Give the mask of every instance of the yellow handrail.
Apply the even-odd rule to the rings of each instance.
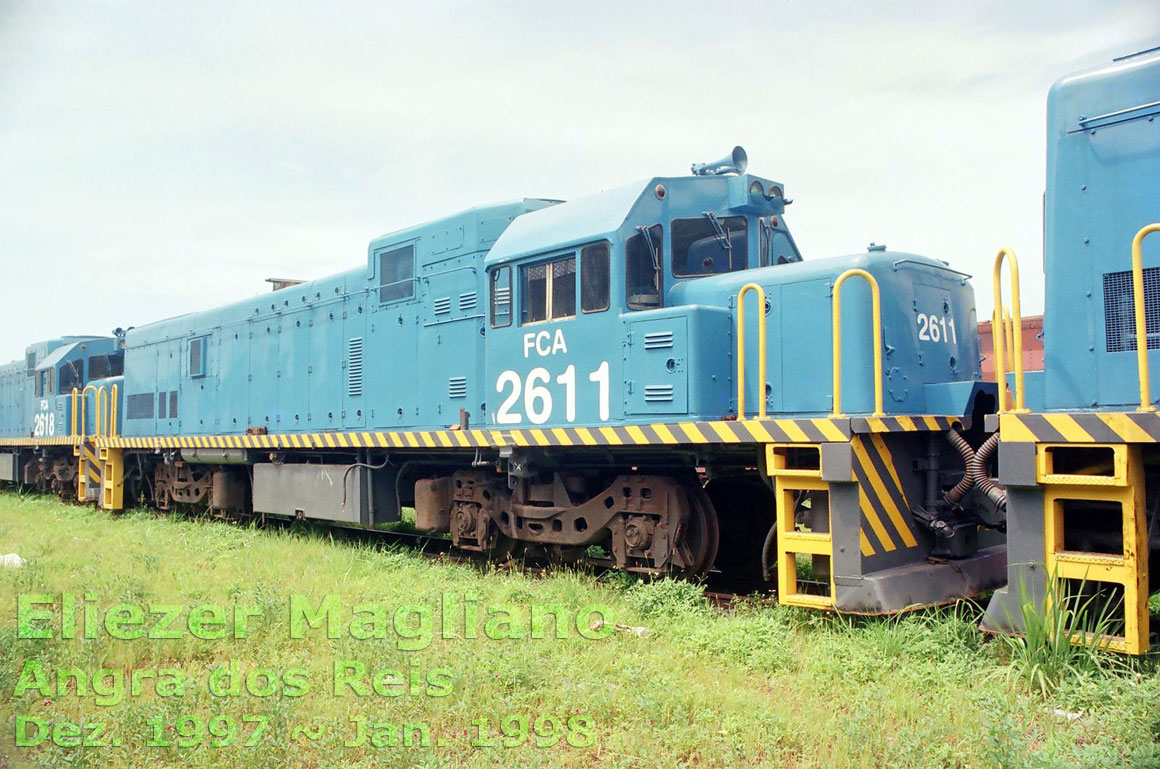
[[[1001,282],[1001,270],[1005,257],[1008,261],[1011,278],[1012,297],[1010,325],[1012,329],[1013,343],[1011,353],[1015,374],[1015,413],[1026,413],[1024,397],[1023,346],[1018,262],[1014,252],[1009,248],[1005,247],[1000,249],[995,259],[993,271],[993,295],[992,334],[998,390],[998,410],[1000,414],[1010,410],[1006,408],[1007,390],[1004,339],[1007,327],[1003,320],[1003,309]]]
[[[70,436],[74,436],[77,435],[78,406],[78,389],[74,386],[71,391],[71,425]]]
[[[109,409],[108,392],[104,386],[99,386],[96,397],[98,402],[97,414],[96,433],[99,437],[107,435],[107,431],[108,413]]]
[[[87,421],[86,417],[87,407],[87,403],[86,394],[91,390],[96,394],[94,399],[97,412],[95,423],[96,430],[99,435],[100,430],[101,408],[98,388],[91,384],[85,386],[80,394],[81,414],[79,435],[83,438],[87,436]]]
[[[833,417],[844,416],[841,412],[841,296],[840,291],[842,285],[847,278],[855,276],[864,278],[870,287],[872,298],[872,313],[874,356],[874,387],[875,409],[872,415],[876,417],[884,416],[882,380],[882,343],[880,293],[878,284],[873,275],[862,269],[853,268],[846,271],[839,276],[833,285],[833,344]]]
[[[1140,405],[1137,412],[1155,412],[1156,408],[1151,405],[1150,388],[1150,379],[1146,325],[1146,313],[1142,261],[1142,242],[1147,235],[1160,231],[1160,223],[1152,223],[1141,228],[1134,237],[1132,243],[1132,261],[1133,287],[1138,373],[1140,389]]]
[[[741,288],[738,294],[737,310],[738,388],[738,419],[746,419],[745,401],[745,295],[751,291],[756,292],[758,301],[758,312],[760,320],[758,327],[759,361],[759,418],[767,418],[765,393],[767,385],[766,335],[765,308],[765,294],[762,288],[754,283],[748,283]]]
[[[1003,330],[1007,347],[1006,354],[1006,364],[1008,368],[1014,368],[1013,352],[1014,348],[1013,333],[1013,327],[1010,310],[1004,304],[1002,309],[1004,324]]]
[[[118,385],[114,384],[111,388],[111,396],[110,400],[111,404],[108,437],[116,437],[117,433],[118,399]]]

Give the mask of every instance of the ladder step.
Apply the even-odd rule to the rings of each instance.
[[[797,593],[780,597],[780,603],[784,605],[795,606],[809,608],[833,608],[833,598],[830,596],[821,596],[808,594]]]

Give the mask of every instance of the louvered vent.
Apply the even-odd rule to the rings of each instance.
[[[347,370],[348,380],[348,397],[360,397],[363,393],[363,363],[364,359],[363,348],[363,338],[355,337],[348,340],[348,366]]]
[[[451,297],[439,297],[434,300],[433,305],[434,313],[437,315],[450,313],[451,307]]]
[[[674,395],[674,389],[672,385],[646,385],[644,389],[645,402],[672,402]]]
[[[645,350],[671,348],[673,345],[673,331],[660,331],[658,332],[647,332],[644,336],[644,346]]]
[[[467,377],[451,377],[448,381],[448,397],[454,399],[459,398],[465,398],[467,394]]]
[[[460,311],[467,312],[475,309],[477,305],[477,292],[467,292],[459,295],[458,304]]]
[[[1107,352],[1118,352],[1133,351],[1137,350],[1134,313],[1135,306],[1131,271],[1114,272],[1103,275],[1105,316],[1106,344]],[[1147,349],[1160,349],[1160,268],[1148,268],[1143,270],[1144,295],[1145,300]]]

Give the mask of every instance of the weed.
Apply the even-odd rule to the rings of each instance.
[[[1020,684],[1046,697],[1067,678],[1088,676],[1119,662],[1107,653],[1118,606],[1113,602],[1101,602],[1099,593],[1085,591],[1086,583],[1081,583],[1076,593],[1067,593],[1053,574],[1047,581],[1046,594],[1041,602],[1029,597],[1025,585],[1021,585],[1020,610],[1023,632],[1022,636],[1000,636],[1011,658],[1006,674],[1009,681]]]

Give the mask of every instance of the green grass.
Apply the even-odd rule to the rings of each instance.
[[[545,577],[445,563],[418,554],[336,543],[318,532],[263,530],[137,511],[115,516],[38,497],[0,493],[0,553],[16,552],[30,561],[25,568],[0,570],[0,751],[13,766],[258,767],[386,766],[639,767],[937,767],[1160,766],[1160,683],[1154,661],[1087,666],[1042,688],[1013,673],[1023,663],[1018,649],[977,632],[978,607],[970,604],[882,619],[847,618],[780,607],[763,600],[742,601],[726,612],[707,605],[695,584],[570,573]],[[292,639],[287,616],[290,595],[338,595],[346,607],[358,603],[438,605],[443,594],[478,593],[480,605],[560,604],[573,612],[591,603],[608,606],[620,628],[606,641],[579,638],[503,640],[438,637],[419,651],[402,651],[389,639],[327,638],[320,630]],[[117,640],[101,632],[94,640],[38,640],[17,638],[17,594],[90,592],[101,609],[120,603],[255,605],[262,610],[246,639]],[[115,705],[99,706],[92,695],[14,693],[26,660],[39,660],[48,668],[142,670],[173,666],[195,682],[182,697],[159,698],[150,685]],[[594,722],[592,747],[470,747],[473,718],[488,717],[495,737],[502,717],[589,716]],[[451,671],[449,696],[334,696],[330,689],[332,664],[343,657],[377,669]],[[176,732],[164,731],[171,747],[149,747],[150,719],[171,727],[187,714],[206,724],[215,715],[267,717],[268,739],[257,747],[177,746]],[[60,721],[102,721],[123,744],[118,748],[14,747],[14,725],[17,715]],[[234,661],[241,671],[303,669],[310,689],[303,696],[213,696],[205,685],[213,671]],[[426,722],[444,748],[344,748],[345,719],[357,712],[394,722]],[[288,736],[295,725],[326,725],[315,740]]]

